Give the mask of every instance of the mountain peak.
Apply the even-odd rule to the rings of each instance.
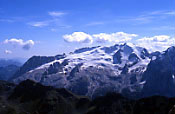
[[[166,50],[169,52],[175,52],[175,46],[171,46],[173,47],[170,47]]]
[[[137,92],[142,90],[144,85],[150,82],[147,80],[148,76],[142,75],[146,72],[153,72],[148,70],[155,68],[159,68],[160,64],[155,62],[159,61],[166,64],[167,67],[172,66],[174,59],[170,59],[174,56],[174,53],[167,54],[158,52],[153,53],[149,53],[145,48],[139,47],[130,43],[120,44],[120,45],[116,44],[112,46],[105,46],[87,47],[75,50],[73,53],[65,55],[60,55],[49,57],[34,57],[28,60],[28,62],[23,65],[18,72],[18,75],[13,80],[16,84],[24,80],[29,79],[42,83],[42,84],[61,88],[63,87],[77,94],[82,95],[86,95],[91,97],[104,95],[108,92],[118,91],[118,92],[127,94],[131,92]],[[174,50],[174,46],[168,49],[170,53]],[[166,70],[169,68],[161,67]],[[151,65],[153,68],[149,69]],[[161,59],[159,58],[164,57]],[[158,72],[157,70],[154,71]]]

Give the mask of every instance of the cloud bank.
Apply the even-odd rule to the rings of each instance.
[[[145,37],[139,38],[137,34],[132,34],[121,32],[109,33],[111,34],[105,33],[93,34],[89,34],[82,32],[73,32],[75,33],[63,35],[64,40],[67,42],[72,43],[70,42],[83,43],[88,43],[90,44],[95,43],[99,44],[100,43],[118,43],[116,44],[132,42],[136,45],[147,49],[151,52],[158,51],[163,51],[167,49],[167,48],[171,46],[175,46],[175,38],[167,35],[159,35],[151,37]]]
[[[24,50],[28,50],[32,47],[34,46],[35,42],[32,40],[23,41],[22,39],[17,39],[14,38],[10,39],[6,39],[4,42],[4,44],[12,44],[14,46],[21,46]]]
[[[73,32],[75,33],[63,35],[63,37],[66,42],[70,42],[85,43],[91,43],[95,42],[100,43],[110,43],[108,42],[112,43],[110,42],[115,43],[121,43],[126,42],[132,40],[132,38],[139,36],[135,34],[130,34],[122,32],[118,32],[109,34],[105,33],[93,34],[92,35],[82,32]]]
[[[175,38],[171,37],[167,35],[158,35],[160,36],[147,37],[141,38],[136,41],[136,44],[139,46],[144,47],[150,51],[152,52],[155,51],[161,51],[165,50],[169,47],[171,46],[175,46]]]
[[[106,33],[94,34],[93,36],[97,42],[102,43],[110,42],[113,43],[111,42],[116,43],[124,43],[133,39],[133,38],[139,36],[135,34],[130,34],[122,32],[117,32],[115,33],[108,34]]]

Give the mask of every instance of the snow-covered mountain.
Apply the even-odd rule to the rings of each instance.
[[[116,45],[108,47],[96,46],[98,47],[90,47],[78,49],[73,52],[66,55],[64,54],[51,57],[44,57],[36,56],[29,59],[20,69],[15,75],[12,80],[16,83],[18,83],[24,80],[29,79],[39,82],[45,85],[49,85],[57,87],[64,87],[80,95],[86,95],[92,97],[103,95],[110,91],[120,92],[128,96],[131,92],[136,94],[142,92],[144,85],[148,84],[147,80],[149,80],[146,73],[149,72],[147,67],[153,62],[165,55],[166,52],[158,52],[150,53],[144,48],[136,46],[132,44],[123,44],[121,45]],[[174,57],[175,53],[171,55]],[[175,50],[173,49],[167,49],[170,50]]]

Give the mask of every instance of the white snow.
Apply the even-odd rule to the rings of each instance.
[[[152,60],[156,60],[156,58],[158,57],[154,56],[153,55]]]
[[[74,68],[77,64],[83,63],[83,66],[82,64],[81,69],[86,69],[87,67],[94,66],[98,66],[99,68],[108,67],[112,68],[116,70],[117,70],[116,74],[117,74],[121,71],[118,71],[118,69],[114,68],[114,66],[123,67],[124,67],[126,63],[129,63],[128,58],[129,55],[125,54],[122,51],[122,63],[120,64],[113,64],[113,54],[117,52],[120,49],[115,50],[113,53],[109,54],[105,53],[105,51],[101,49],[104,47],[97,47],[92,50],[83,52],[81,53],[73,53],[69,54],[64,58],[59,60],[55,60],[49,63],[42,65],[39,67],[33,70],[32,70],[28,72],[32,72],[39,69],[46,69],[52,64],[56,62],[59,62],[60,64],[65,60],[69,60],[68,65],[67,65],[63,68],[66,69],[69,71]],[[129,68],[129,72],[141,66],[145,68],[146,71],[146,66],[149,64],[150,60],[149,58],[143,59],[140,56],[140,50],[137,49],[135,45],[129,44],[129,46],[131,46],[134,51],[134,53],[138,56],[141,61],[140,61],[135,65]],[[107,59],[110,59],[110,61],[105,60]],[[106,65],[104,66],[100,65],[102,64]],[[67,71],[62,71],[65,72]]]
[[[150,60],[147,56],[145,59],[140,59],[142,60],[133,66],[129,68],[129,72],[130,72],[135,69],[139,67],[145,67],[145,69],[141,71],[144,72],[146,70],[147,66],[150,62]]]
[[[138,83],[142,85],[146,83],[146,81],[145,81]]]

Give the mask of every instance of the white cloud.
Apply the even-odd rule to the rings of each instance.
[[[87,26],[91,26],[102,25],[105,23],[103,22],[92,22],[85,25]]]
[[[133,39],[133,38],[139,36],[135,34],[130,34],[122,32],[118,32],[109,34],[105,33],[93,34],[92,35],[82,32],[74,32],[74,33],[67,35],[69,34],[63,35],[64,40],[68,42],[72,42],[85,43],[93,43],[94,41],[98,43],[124,43]]]
[[[147,37],[141,38],[136,41],[136,44],[147,49],[152,52],[153,51],[161,51],[165,50],[169,47],[171,46],[175,46],[175,38],[165,35],[158,35],[160,36]]]
[[[11,19],[10,19],[0,19],[0,22],[9,22],[10,23],[15,21]]]
[[[53,32],[57,32],[58,30],[54,28],[49,29]]]
[[[174,16],[175,15],[175,11],[171,11],[164,13],[168,15],[173,15]]]
[[[171,16],[175,15],[175,11],[154,11],[147,14],[152,15],[166,15],[169,16],[167,15]]]
[[[63,19],[59,18],[61,16],[66,14],[62,12],[49,12],[49,15],[53,17],[56,17],[54,18],[53,18],[41,21],[34,21],[27,24],[30,25],[34,27],[40,27],[53,26],[53,25],[58,27],[61,28],[70,28],[70,26],[66,25],[64,23],[63,24],[61,20]]]
[[[9,50],[5,50],[4,53],[7,54],[11,54],[13,52]]]
[[[130,21],[134,21],[139,24],[144,24],[149,23],[156,17],[150,16],[139,16],[137,17],[131,18]]]
[[[55,11],[51,11],[53,12],[48,12],[48,16],[47,14],[48,18],[47,19],[39,21],[32,21],[28,23],[27,24],[34,27],[51,27],[64,28],[68,28],[72,27],[66,24],[65,23],[65,22],[62,17],[62,16],[68,14],[64,12]]]
[[[138,46],[143,47],[147,49],[151,52],[158,51],[163,51],[172,46],[175,46],[175,37],[173,37],[166,35],[159,35],[151,37],[143,37],[138,39],[138,35],[136,34],[131,34],[122,32],[110,33],[112,34],[105,33],[93,34],[89,34],[82,32],[73,32],[75,33],[64,35],[63,37],[66,42],[70,42],[87,43],[94,43],[92,42],[101,43],[119,43],[117,44],[124,43],[128,43],[132,40],[133,43]],[[137,39],[134,39],[135,38]]]
[[[35,27],[41,27],[48,26],[49,22],[45,21],[41,21],[37,22],[32,22],[28,24],[32,26]]]
[[[13,38],[11,39],[7,39],[3,42],[6,44],[11,44],[15,46],[21,46],[24,50],[28,50],[36,43],[32,40],[24,41],[21,39],[17,39]]]
[[[133,38],[139,36],[135,34],[130,34],[122,32],[117,32],[115,33],[108,34],[106,33],[94,34],[93,36],[97,42],[102,43],[110,42],[115,43],[122,43],[132,40]]]
[[[162,31],[165,30],[173,30],[174,32],[175,28],[174,26],[160,26],[158,27],[152,27],[149,29]]]
[[[171,11],[166,11],[158,10],[160,11],[145,12],[141,13],[140,15],[136,15],[133,17],[125,17],[117,19],[117,22],[132,22],[130,23],[135,25],[138,24],[145,24],[157,21],[159,20],[159,21],[163,20],[168,19],[173,16],[175,16],[175,11],[171,10],[173,11],[169,10]]]
[[[53,12],[48,12],[49,15],[54,17],[58,17],[66,14],[67,13],[61,12],[56,11],[58,12],[54,11],[51,11]]]
[[[72,42],[85,43],[92,43],[93,41],[93,40],[92,36],[86,33],[82,32],[75,32],[71,34],[67,34],[63,36],[64,40],[68,42]]]

